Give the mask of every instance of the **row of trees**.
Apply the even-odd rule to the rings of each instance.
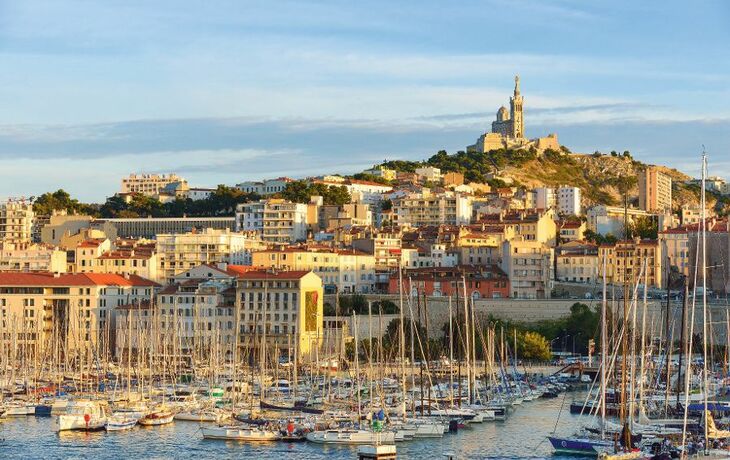
[[[129,197],[111,196],[102,205],[81,203],[67,192],[62,189],[42,194],[34,203],[34,212],[38,215],[50,215],[54,211],[64,210],[71,214],[87,214],[95,217],[114,218],[157,217],[179,217],[184,215],[195,217],[231,216],[235,213],[236,205],[259,200],[261,197],[255,193],[248,193],[220,184],[208,198],[201,200],[178,198],[171,202],[163,203],[156,198],[140,194],[133,194]],[[312,195],[323,196],[324,203],[330,205],[342,205],[350,202],[350,195],[345,187],[331,186],[323,184],[311,184],[305,181],[295,181],[287,184],[286,190],[275,196],[300,203],[307,203]]]

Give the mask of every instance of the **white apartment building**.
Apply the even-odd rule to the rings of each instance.
[[[577,216],[581,214],[581,192],[580,188],[562,185],[557,190],[557,210],[560,215],[575,215]]]
[[[245,193],[255,193],[261,196],[267,196],[282,192],[285,190],[288,183],[293,182],[293,179],[286,177],[282,177],[274,179],[269,179],[261,181],[248,181],[236,184],[236,188]]]
[[[32,240],[34,213],[32,203],[23,199],[11,200],[0,203],[0,244],[10,244],[20,246],[29,244]]]
[[[242,232],[256,232],[264,242],[269,243],[287,244],[299,241],[305,241],[307,237],[307,211],[309,207],[305,204],[295,203],[281,199],[269,199],[251,203],[238,204],[236,211],[236,230]]]
[[[165,234],[157,235],[157,251],[159,263],[158,277],[163,280],[169,280],[177,274],[196,266],[204,264],[226,263],[238,265],[251,265],[252,261],[251,256],[252,251],[261,249],[266,246],[259,240],[253,239],[242,233],[236,233],[226,230],[206,229],[202,232],[195,232],[180,234]]]
[[[551,284],[553,264],[553,250],[542,243],[535,241],[514,240],[503,242],[502,257],[502,270],[509,276],[511,289],[510,297],[526,299],[546,299],[551,297]]]
[[[148,196],[158,196],[163,189],[171,184],[180,183],[183,188],[187,188],[187,181],[173,173],[169,174],[131,174],[121,180],[121,187],[120,191],[122,194],[139,193]]]
[[[470,223],[472,215],[472,197],[453,192],[446,192],[435,194],[425,187],[420,193],[412,193],[392,198],[393,208],[393,221],[394,225],[418,227],[420,226],[461,225]]]

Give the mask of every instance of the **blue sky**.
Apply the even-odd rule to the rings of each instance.
[[[282,175],[297,177],[326,172],[352,173],[386,158],[422,159],[443,148],[453,153],[471,143],[487,128],[499,106],[508,103],[515,73],[521,74],[528,136],[557,132],[562,143],[579,152],[630,150],[642,161],[666,164],[696,175],[702,143],[708,148],[711,174],[730,175],[730,2],[485,0],[479,1],[184,1],[68,1],[0,0],[0,196],[35,195],[62,187],[84,200],[101,201],[118,190],[120,177],[130,172],[178,172],[197,187]]]

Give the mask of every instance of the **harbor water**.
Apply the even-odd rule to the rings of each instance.
[[[355,459],[357,447],[347,446],[325,446],[306,442],[294,443],[277,442],[264,444],[203,440],[198,423],[177,421],[173,424],[156,427],[136,427],[132,430],[119,432],[64,432],[60,434],[54,432],[51,417],[10,417],[0,421],[0,459],[185,459],[240,459],[244,458],[265,459]],[[570,401],[584,397],[585,393],[568,393],[554,399],[539,399],[524,403],[511,411],[506,421],[492,421],[473,425],[439,439],[420,439],[397,444],[398,459],[443,459],[445,453],[453,453],[457,459],[506,458],[554,458],[551,447],[546,438],[557,426],[556,435],[571,435],[590,419],[586,416],[569,414]]]

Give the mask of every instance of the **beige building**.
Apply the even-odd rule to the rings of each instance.
[[[123,179],[122,177],[121,184],[120,193],[123,194],[137,193],[152,197],[157,196],[168,186],[172,184],[181,183],[187,191],[188,186],[186,180],[174,174],[131,174]]]
[[[514,239],[503,243],[501,268],[509,276],[511,290],[510,297],[520,299],[548,299],[551,295],[551,285],[553,265],[553,250],[544,244],[537,241],[529,241]]]
[[[374,255],[374,260],[375,268],[380,270],[398,268],[401,259],[402,241],[400,235],[391,233],[382,232],[363,238],[352,239],[352,247],[357,250]]]
[[[262,349],[261,344],[265,339],[267,354],[292,356],[296,353],[302,362],[314,359],[323,339],[323,292],[322,281],[316,274],[306,271],[270,271],[250,271],[239,276],[236,285],[236,307],[239,313],[240,345],[244,348],[257,354]]]
[[[601,265],[606,259],[606,279],[608,283],[615,284],[628,283],[630,287],[635,283],[644,284],[644,279],[649,287],[662,288],[663,272],[661,257],[661,249],[658,240],[637,240],[620,241],[613,245],[604,244],[599,247],[599,260]],[[646,269],[640,280],[639,277],[645,262]]]
[[[158,256],[156,252],[156,243],[148,243],[124,245],[117,244],[117,249],[107,251],[103,253],[92,262],[91,273],[107,273],[118,274],[124,276],[133,275],[159,282],[165,280],[160,277],[158,272],[160,264]]]
[[[472,215],[472,197],[454,192],[433,193],[425,187],[420,193],[412,193],[392,197],[393,211],[393,225],[417,227],[421,226],[458,225],[470,223]]]
[[[355,250],[343,250],[326,248],[306,247],[292,247],[288,248],[264,250],[252,253],[252,265],[259,267],[295,271],[311,271],[318,275],[327,290],[343,293],[366,293],[375,291],[375,259],[374,255]]]
[[[599,263],[597,247],[593,247],[593,250],[582,253],[563,253],[556,257],[556,280],[563,281],[589,284],[593,284],[602,282],[599,278]]]
[[[178,234],[165,234],[157,235],[157,253],[159,260],[159,266],[158,275],[161,280],[168,280],[177,274],[196,266],[204,264],[227,263],[238,265],[251,265],[251,252],[265,248],[265,244],[244,234],[223,230],[205,229],[204,231]]]
[[[649,166],[638,175],[639,203],[639,207],[644,210],[650,212],[664,212],[671,209],[672,205],[672,182],[671,177],[661,172],[658,167]]]
[[[682,275],[689,276],[694,265],[694,261],[690,261],[690,255],[689,232],[688,227],[684,226],[658,232],[658,239],[661,250],[661,260],[669,264],[669,266],[675,266]]]
[[[67,271],[67,252],[53,246],[40,244],[33,244],[17,249],[11,246],[4,248],[0,245],[0,271],[31,272],[37,272],[39,271],[57,273],[63,273]]]
[[[70,362],[83,352],[86,360],[99,355],[106,350],[113,351],[113,340],[115,328],[115,308],[125,303],[149,300],[159,285],[138,277],[126,278],[118,275],[30,273],[16,273],[0,272],[0,312],[2,349],[7,350],[12,346],[22,350],[30,356],[49,356],[52,350],[56,350]]]
[[[10,200],[0,204],[0,245],[13,245],[17,248],[31,243],[32,239],[34,214],[33,207],[31,202],[22,199],[18,200]]]

